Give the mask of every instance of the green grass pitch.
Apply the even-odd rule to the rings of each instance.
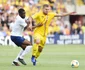
[[[37,65],[35,66],[32,65],[31,60],[31,52],[24,57],[25,61],[26,61],[27,65],[25,66],[20,63],[21,66],[14,66],[12,65],[12,61],[14,60],[21,48],[9,46],[0,46],[0,70],[85,70],[85,46],[83,45],[46,45],[43,51],[40,56],[37,60]],[[70,64],[72,60],[76,60],[75,59],[79,61],[80,64],[78,68],[72,68]]]

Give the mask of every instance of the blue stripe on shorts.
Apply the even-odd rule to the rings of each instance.
[[[25,38],[18,36],[11,36],[11,40],[18,46],[21,46],[23,42],[25,39]]]

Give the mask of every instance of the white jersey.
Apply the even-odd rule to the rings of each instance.
[[[22,37],[24,29],[27,25],[28,24],[24,21],[27,19],[23,19],[18,15],[15,20],[15,22],[12,29],[11,35],[14,36],[21,36]]]

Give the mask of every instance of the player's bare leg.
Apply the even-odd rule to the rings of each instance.
[[[29,41],[27,40],[26,40],[25,39],[21,46],[21,47],[23,50],[28,46],[33,44]]]

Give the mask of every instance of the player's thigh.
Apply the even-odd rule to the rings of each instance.
[[[29,46],[27,45],[32,45],[31,42],[25,39],[22,43],[22,45],[24,45]]]
[[[34,43],[39,44],[40,44],[40,42],[42,38],[42,36],[41,35],[37,33],[38,34],[34,34],[33,38],[34,36]]]
[[[34,34],[33,38],[34,36],[34,43],[39,44],[39,46],[44,47],[46,40],[46,36],[43,36],[37,33],[35,34]]]

